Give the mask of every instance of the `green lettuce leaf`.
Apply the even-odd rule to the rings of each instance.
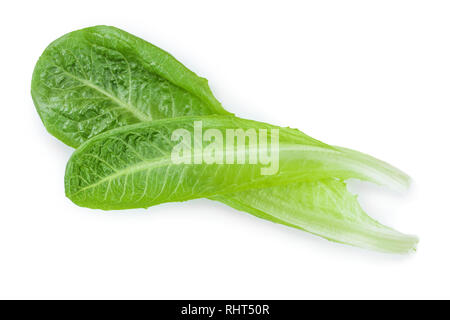
[[[142,123],[111,130],[89,140],[76,150],[69,161],[66,173],[66,184],[67,196],[79,205],[105,209],[118,209],[144,207],[171,201],[181,201],[220,194],[279,185],[302,181],[313,181],[331,178],[343,180],[353,178],[389,185],[400,186],[408,181],[406,176],[399,180],[385,169],[386,165],[380,165],[376,162],[362,161],[351,152],[340,150],[320,142],[296,130],[230,116],[199,116],[168,119]],[[266,130],[270,142],[275,129],[278,140],[278,169],[270,175],[263,174],[268,165],[259,162],[252,164],[244,160],[240,165],[236,160],[236,153],[245,153],[245,159],[250,159],[250,154],[260,152],[259,148],[248,139],[244,139],[245,147],[239,150],[235,143],[230,146],[223,143],[220,148],[220,163],[214,161],[209,164],[202,160],[196,164],[194,157],[194,147],[182,155],[182,162],[176,164],[173,159],[173,150],[180,145],[179,139],[172,139],[175,131],[182,130],[189,134],[189,142],[181,141],[190,148],[204,138],[195,136],[195,123],[201,123],[203,132],[213,129],[225,138],[229,130],[238,129],[246,131],[251,129]],[[232,162],[226,161],[231,154]]]
[[[96,26],[68,33],[50,44],[38,60],[33,73],[31,91],[36,108],[47,130],[54,136],[70,146],[77,147],[86,140],[102,132],[118,127],[145,121],[192,115],[228,114],[212,94],[206,79],[197,76],[168,53],[151,44],[120,29],[106,26]]]
[[[197,76],[166,52],[145,41],[117,28],[105,26],[97,26],[68,33],[49,45],[40,58],[34,70],[31,91],[36,108],[45,126],[50,133],[68,145],[77,147],[89,139],[109,130],[133,124],[163,119],[197,115],[230,115],[214,97],[205,79]],[[334,203],[320,196],[328,188],[328,194],[335,194],[335,210],[358,215],[360,211],[344,210],[339,202],[348,203],[352,195],[343,187],[343,182],[327,177],[320,181],[320,187],[312,182],[296,182],[289,184],[290,179],[281,179],[283,185],[271,186],[265,193],[263,189],[238,191],[233,188],[232,193],[210,196],[231,206],[270,220],[285,223],[342,242],[367,247],[357,242],[342,239],[346,229],[342,229],[342,235],[317,231],[312,226],[316,220],[309,218],[309,226],[305,227],[300,218],[314,212],[318,217],[327,215],[324,211],[313,209],[320,207],[316,201],[313,205],[297,194],[316,196],[325,203]],[[309,152],[308,157],[314,155],[315,159],[307,159],[310,165],[319,158],[327,158],[332,165],[326,173],[339,175],[341,179],[351,176],[396,188],[403,188],[409,184],[409,178],[397,169],[372,157],[347,149],[327,146],[292,129],[285,129],[282,135],[291,137],[291,141],[283,146],[288,151],[291,143],[318,148],[319,152]],[[66,190],[71,197],[78,199],[83,192],[73,195],[74,185],[83,185],[83,179],[91,183],[96,175],[106,174],[113,169],[98,165],[95,161],[90,162],[83,158],[80,164],[98,166],[92,170],[100,168],[105,172],[84,172],[78,177],[66,177]],[[123,142],[116,139],[109,147],[119,153],[124,149]],[[166,176],[160,173],[153,176],[167,182],[174,181],[176,175]],[[330,227],[339,225],[339,221],[345,221],[344,216],[339,216],[336,221],[329,219]],[[346,161],[346,175],[341,166],[338,173],[332,171],[342,165],[339,161]],[[291,150],[291,156],[306,156],[305,152]],[[124,182],[119,179],[108,188],[118,188]],[[300,180],[306,181],[313,177],[313,173],[303,175]],[[279,182],[264,182],[257,187],[275,184]],[[400,239],[393,237],[391,243],[397,243]],[[71,166],[79,162],[72,159]],[[125,179],[137,178],[134,174]],[[339,187],[340,192],[333,192]],[[323,175],[317,174],[314,179]],[[131,195],[137,191],[132,189]],[[121,164],[114,163],[118,168]],[[101,192],[100,186],[96,192]],[[297,223],[291,223],[293,218]]]

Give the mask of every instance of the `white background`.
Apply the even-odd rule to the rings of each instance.
[[[92,1],[41,1],[4,1],[0,15],[1,168],[0,239],[0,298],[222,298],[249,299],[352,298],[450,298],[450,267],[449,240],[450,228],[449,195],[450,19],[449,1]],[[401,195],[370,185],[353,183],[351,188],[361,193],[361,203],[373,217],[403,232],[417,234],[421,239],[417,253],[406,256],[383,254],[331,243],[303,232],[274,224],[210,201],[200,200],[156,206],[149,209],[106,213],[78,207],[65,198],[63,180],[66,162],[73,151],[46,132],[34,108],[30,94],[30,82],[35,61],[50,42],[68,32],[97,24],[113,25],[143,38],[170,52],[192,70],[208,79],[215,94],[225,107],[239,116],[297,128],[325,142],[353,148],[374,155],[399,167],[412,176],[414,183],[410,191]]]

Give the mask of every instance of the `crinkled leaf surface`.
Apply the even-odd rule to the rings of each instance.
[[[209,88],[206,79],[199,77],[185,67],[168,53],[139,38],[117,28],[104,26],[96,26],[72,32],[58,39],[48,46],[37,63],[33,74],[32,85],[32,96],[40,117],[49,132],[70,146],[76,147],[91,137],[108,130],[130,124],[158,119],[193,115],[228,114],[214,97]]]

